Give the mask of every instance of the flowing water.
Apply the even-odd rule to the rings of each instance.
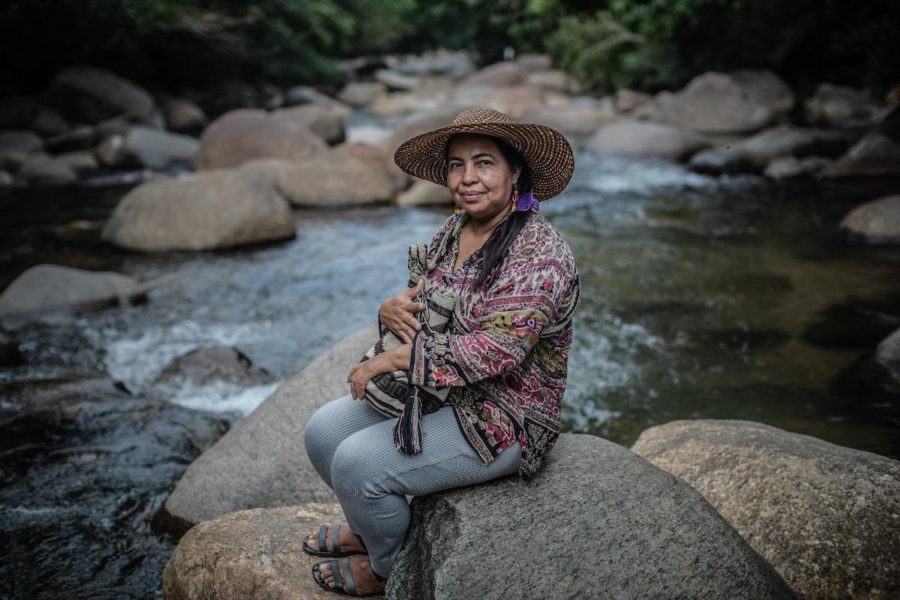
[[[149,283],[148,303],[27,326],[14,332],[27,361],[23,366],[0,369],[2,456],[0,598],[160,597],[161,570],[175,543],[154,525],[154,515],[186,465],[231,422],[253,410],[274,388],[348,333],[373,324],[379,302],[404,287],[407,245],[428,240],[449,211],[443,209],[381,207],[332,211],[297,211],[297,239],[275,245],[225,252],[144,255],[117,251],[96,242],[96,227],[111,211],[125,187],[83,188],[38,191],[0,191],[0,286],[31,264],[50,262],[122,272]],[[900,457],[900,408],[840,390],[833,383],[839,373],[876,342],[836,343],[862,325],[833,315],[900,317],[900,249],[848,246],[835,233],[841,217],[856,204],[889,191],[890,187],[777,186],[755,178],[711,179],[662,163],[581,156],[569,190],[541,208],[573,247],[582,281],[582,303],[577,314],[564,413],[565,430],[598,434],[628,446],[644,428],[680,418],[738,418],[755,420],[869,451]],[[266,385],[215,384],[162,389],[153,380],[172,359],[194,348],[220,344],[236,345],[276,380]],[[61,227],[78,218],[86,223]]]

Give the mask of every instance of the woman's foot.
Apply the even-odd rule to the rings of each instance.
[[[347,595],[366,596],[383,593],[386,580],[376,575],[372,569],[367,555],[357,555],[339,560],[331,560],[316,564],[312,567],[313,576],[317,583],[326,590]]]
[[[303,542],[303,549],[306,553],[317,556],[343,556],[355,554],[363,554],[367,552],[361,538],[355,534],[347,527],[340,524],[323,524],[318,531],[310,534]],[[337,537],[337,544],[335,544],[335,533]]]

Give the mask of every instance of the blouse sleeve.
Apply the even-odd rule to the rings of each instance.
[[[554,257],[510,266],[473,310],[476,322],[476,330],[465,333],[425,334],[419,331],[413,340],[409,375],[411,384],[436,387],[465,386],[515,369],[522,363],[545,329],[552,326],[555,330],[563,322],[571,318],[578,297],[578,279],[573,264],[567,264]]]

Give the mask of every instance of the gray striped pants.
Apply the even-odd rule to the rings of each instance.
[[[424,495],[447,489],[480,483],[518,471],[521,449],[516,442],[486,466],[472,449],[458,426],[451,406],[422,417],[423,451],[416,455],[403,455],[394,447],[393,430],[396,419],[384,417],[363,401],[355,401],[349,395],[328,403],[314,413],[304,432],[305,447],[312,464],[325,482],[331,486],[338,498],[351,529],[362,538],[369,552],[373,570],[385,578],[407,534],[411,512],[406,497]]]

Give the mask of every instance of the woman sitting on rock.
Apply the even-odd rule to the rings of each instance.
[[[572,317],[579,295],[579,282],[571,250],[556,229],[538,212],[540,202],[562,193],[575,167],[571,148],[561,134],[544,126],[518,123],[503,113],[477,108],[459,115],[451,125],[410,139],[397,150],[395,161],[408,174],[448,186],[458,210],[440,227],[428,249],[427,284],[459,294],[447,333],[425,332],[415,315],[426,307],[415,300],[425,281],[384,302],[379,309],[379,321],[405,343],[354,366],[348,377],[352,394],[326,404],[313,415],[305,431],[306,451],[319,475],[333,488],[350,526],[324,526],[304,540],[303,550],[312,555],[344,558],[315,564],[312,575],[325,590],[358,596],[381,593],[411,521],[407,498],[479,483],[517,472],[525,479],[539,472],[558,436],[561,401],[566,386],[567,360],[572,338]],[[414,416],[419,444],[394,438],[399,419],[384,416],[362,399],[368,382],[377,375],[407,369],[410,385],[452,389],[445,403],[434,412]]]

